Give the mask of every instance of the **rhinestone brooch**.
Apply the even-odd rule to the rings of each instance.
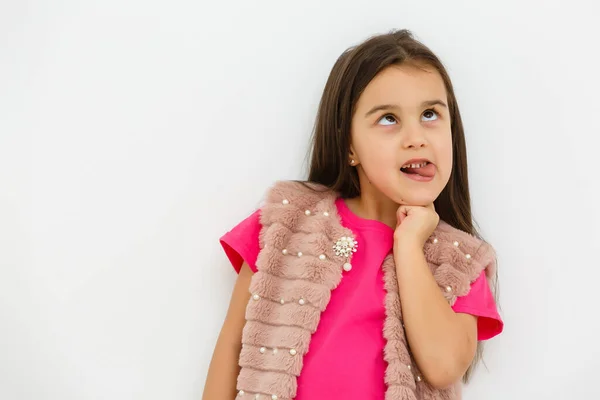
[[[354,238],[350,237],[342,237],[334,244],[333,248],[337,256],[342,256],[349,259],[352,254],[357,251],[358,243]],[[352,269],[352,265],[347,261],[342,268],[347,272]]]

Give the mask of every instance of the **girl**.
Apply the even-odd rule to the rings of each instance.
[[[492,338],[504,329],[491,290],[495,281],[495,256],[491,247],[479,239],[472,222],[464,132],[451,81],[440,60],[406,29],[374,37],[342,54],[333,67],[323,93],[316,121],[308,182],[279,182],[267,193],[266,204],[221,238],[222,246],[239,275],[210,366],[203,399],[341,399],[460,399],[460,380],[466,380],[480,353],[479,342]]]

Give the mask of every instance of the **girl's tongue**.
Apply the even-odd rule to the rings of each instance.
[[[435,173],[435,168],[434,164],[430,163],[429,162],[426,166],[419,168],[406,168],[401,170],[404,172],[410,174],[417,174],[424,177],[433,177]]]

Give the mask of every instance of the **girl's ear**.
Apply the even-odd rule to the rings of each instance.
[[[353,145],[350,145],[349,157],[348,161],[350,165],[355,166],[357,166],[360,162],[356,153],[353,147]]]

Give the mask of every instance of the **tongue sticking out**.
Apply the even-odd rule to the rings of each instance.
[[[425,177],[433,177],[435,173],[435,168],[434,164],[430,163],[428,163],[425,167],[417,168],[406,168],[401,170],[404,172],[410,174],[416,174]]]

